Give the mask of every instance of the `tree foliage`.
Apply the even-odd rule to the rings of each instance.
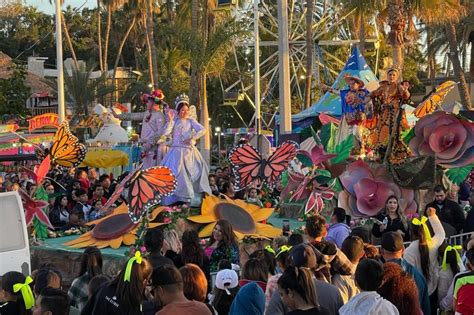
[[[26,100],[30,97],[31,93],[30,88],[25,85],[26,71],[23,67],[15,65],[10,69],[11,73],[8,78],[0,79],[0,115],[7,114],[13,114],[24,115],[29,113],[28,109],[26,107]]]

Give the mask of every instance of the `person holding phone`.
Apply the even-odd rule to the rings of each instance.
[[[379,215],[373,218],[375,222],[372,229],[372,233],[374,237],[380,238],[384,233],[389,232],[396,232],[400,233],[405,241],[409,241],[408,225],[407,220],[400,207],[398,199],[396,196],[392,195],[387,200],[384,208]]]

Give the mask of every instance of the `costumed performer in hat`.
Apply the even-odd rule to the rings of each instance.
[[[175,99],[175,107],[176,111],[168,110],[167,115],[168,122],[167,122],[164,135],[171,136],[171,143],[168,151],[161,164],[171,169],[177,180],[177,187],[173,195],[163,199],[163,205],[169,205],[178,202],[190,203],[197,193],[204,193],[212,194],[208,181],[209,167],[198,150],[195,146],[195,142],[207,132],[203,126],[192,116],[193,110],[195,113],[195,107],[189,105],[189,96],[182,94]]]
[[[164,95],[161,90],[155,90],[150,94],[143,94],[141,99],[143,103],[147,104],[147,111],[134,113],[127,113],[117,114],[114,110],[113,113],[114,117],[124,120],[133,121],[142,121],[142,128],[140,136],[140,142],[142,145],[142,168],[144,169],[159,165],[167,151],[166,137],[164,135],[164,130],[166,123],[166,119],[164,111],[168,105],[163,101]]]
[[[392,67],[387,70],[387,80],[379,82],[379,87],[370,94],[374,104],[375,124],[375,132],[371,133],[368,142],[369,146],[380,154],[380,156],[392,163],[398,164],[403,161],[410,155],[409,150],[405,143],[401,139],[401,135],[403,131],[408,129],[409,127],[402,105],[410,98],[410,93],[407,86],[399,82],[400,71],[397,67]]]
[[[323,84],[321,84],[321,89],[340,96],[341,102],[342,119],[337,132],[337,143],[341,142],[351,134],[353,134],[358,142],[358,146],[355,147],[355,154],[364,154],[364,138],[363,134],[364,124],[367,117],[372,118],[372,104],[369,96],[369,92],[365,87],[365,83],[360,78],[347,74],[343,77],[349,88],[338,90]]]

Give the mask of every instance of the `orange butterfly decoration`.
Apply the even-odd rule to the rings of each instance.
[[[105,205],[100,209],[103,211],[107,211],[110,207],[121,195],[124,190],[128,187],[128,210],[131,220],[135,223],[139,222],[141,218],[149,208],[159,203],[160,199],[163,197],[171,195],[176,190],[176,179],[170,168],[159,166],[150,168],[144,170],[138,169],[132,172],[123,179]]]
[[[432,113],[439,107],[440,107],[446,96],[456,85],[457,83],[453,81],[446,81],[438,86],[431,92],[426,96],[424,98],[420,104],[416,108],[414,112],[415,117],[420,118],[428,114]]]
[[[290,162],[296,155],[298,146],[295,142],[288,141],[283,143],[282,143],[268,159],[263,159],[256,148],[249,144],[240,145],[232,149],[229,155],[229,159],[236,177],[237,188],[241,190],[247,187],[251,186],[259,188],[265,183],[269,185],[273,185],[282,173],[287,169]]]

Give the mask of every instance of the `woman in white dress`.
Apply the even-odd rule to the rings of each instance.
[[[177,117],[175,117],[175,112],[171,110],[167,111],[168,119],[164,134],[166,136],[171,136],[171,142],[169,149],[161,164],[171,169],[177,180],[177,187],[173,195],[163,199],[163,205],[169,205],[178,202],[190,203],[196,194],[205,192],[211,195],[211,191],[208,180],[209,167],[198,150],[195,146],[195,142],[207,132],[202,125],[197,122],[194,118],[190,117],[189,97],[183,94],[178,96],[175,102]]]

